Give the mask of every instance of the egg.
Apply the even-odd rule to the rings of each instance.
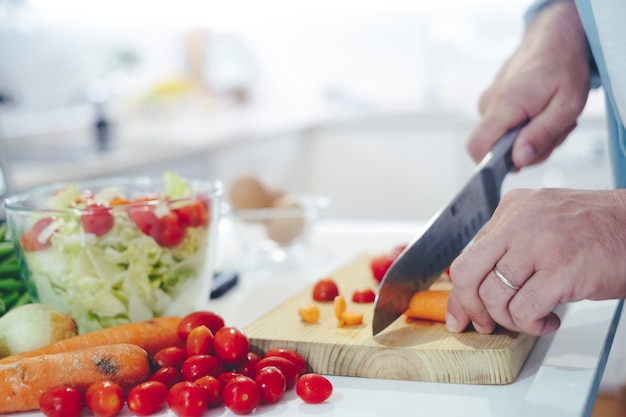
[[[266,227],[268,237],[278,244],[283,246],[287,246],[300,237],[304,231],[305,227],[305,214],[301,205],[295,199],[284,196],[275,201],[274,208],[281,209],[281,215],[268,220]]]
[[[262,182],[257,178],[250,174],[242,174],[233,180],[230,186],[229,193],[229,200],[232,208],[236,210],[245,209],[257,209],[270,207],[272,201],[272,197],[267,191]]]

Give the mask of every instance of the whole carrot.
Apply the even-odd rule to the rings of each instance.
[[[93,383],[104,380],[110,380],[119,384],[126,392],[135,385],[147,379],[155,368],[155,363],[149,356],[145,350],[135,345],[127,344],[105,345],[53,354],[48,354],[22,359],[13,363],[0,365],[0,413],[34,410],[39,408],[39,398],[47,389],[57,386],[69,386],[84,392]]]
[[[176,317],[160,317],[150,320],[120,325],[74,336],[46,345],[34,350],[8,356],[0,360],[0,364],[10,363],[28,357],[64,352],[95,346],[123,343],[136,345],[146,350],[148,354],[153,355],[162,348],[170,346],[183,345],[183,341],[178,337],[177,328],[182,318]]]
[[[409,307],[405,313],[406,318],[421,319],[442,322],[446,322],[446,316],[447,302],[450,291],[448,290],[425,290],[425,291],[416,291],[411,298]]]

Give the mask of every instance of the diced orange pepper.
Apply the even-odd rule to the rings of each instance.
[[[346,301],[344,297],[340,295],[339,295],[335,297],[334,298],[334,311],[335,315],[338,320],[341,320],[343,314],[346,309]]]
[[[353,309],[348,309],[343,311],[341,319],[339,321],[339,328],[347,325],[358,325],[363,323],[364,312]]]
[[[307,304],[300,307],[299,312],[300,316],[304,322],[313,324],[318,322],[320,317],[320,310],[318,306],[313,304]]]

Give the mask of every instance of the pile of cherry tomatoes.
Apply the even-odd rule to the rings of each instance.
[[[248,338],[240,328],[225,325],[221,316],[209,311],[199,311],[190,314],[182,319],[178,328],[178,335],[184,343],[162,349],[153,356],[158,368],[148,380],[133,387],[126,394],[118,384],[105,380],[93,384],[83,393],[74,387],[56,387],[44,392],[40,398],[40,410],[48,417],[77,417],[85,407],[97,417],[112,417],[120,413],[125,404],[135,415],[146,416],[160,411],[167,405],[178,417],[194,417],[203,415],[206,410],[224,405],[237,414],[250,414],[258,405],[278,402],[286,391],[295,388],[298,397],[308,403],[320,403],[329,398],[333,390],[331,382],[322,375],[309,372],[304,357],[291,349],[273,348],[261,355],[250,350]]]

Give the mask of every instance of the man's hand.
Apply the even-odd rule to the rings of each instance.
[[[480,121],[470,136],[467,147],[474,161],[480,161],[498,139],[509,129],[526,120],[531,120],[520,133],[514,145],[512,156],[515,167],[520,168],[545,160],[576,126],[576,121],[586,102],[590,86],[589,53],[583,28],[573,2],[557,2],[542,11],[528,27],[521,45],[500,71],[492,85],[483,94],[479,103]]]

